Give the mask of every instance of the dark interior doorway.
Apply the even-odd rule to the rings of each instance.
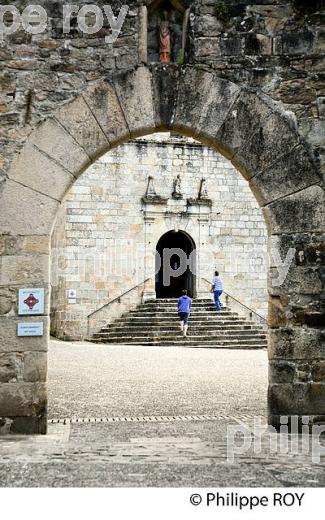
[[[156,247],[157,254],[156,265],[156,283],[155,285],[157,298],[179,298],[183,289],[187,289],[188,294],[191,298],[195,297],[195,277],[196,257],[195,252],[196,248],[193,239],[186,233],[182,231],[169,231],[163,235],[159,240]],[[182,253],[177,254],[177,248],[185,253],[181,259]],[[185,270],[185,258],[188,262]]]

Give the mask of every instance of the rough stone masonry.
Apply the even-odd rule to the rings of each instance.
[[[49,324],[50,240],[53,224],[63,196],[79,175],[102,154],[131,138],[162,130],[172,130],[194,137],[224,154],[247,179],[264,213],[268,226],[269,246],[277,249],[283,258],[290,247],[295,248],[295,256],[285,281],[280,287],[273,284],[278,265],[271,265],[268,273],[270,382],[269,387],[269,421],[277,426],[281,415],[308,415],[311,422],[325,420],[324,275],[324,195],[322,181],[324,170],[324,14],[319,1],[224,1],[200,1],[180,3],[185,30],[180,34],[180,19],[170,9],[173,34],[181,36],[180,52],[165,65],[149,62],[153,9],[149,2],[129,1],[129,11],[114,45],[104,43],[109,27],[94,35],[81,34],[76,25],[68,36],[62,32],[62,2],[40,2],[47,10],[50,22],[44,34],[32,35],[21,29],[6,37],[0,48],[0,110],[1,132],[0,177],[0,368],[0,418],[5,431],[46,432],[46,358]],[[42,321],[46,332],[42,337],[17,338],[16,329],[19,318],[17,308],[18,288],[45,288],[45,312],[41,317],[29,317],[28,322]],[[114,11],[118,11],[121,2],[111,2]],[[25,2],[14,2],[20,8]]]

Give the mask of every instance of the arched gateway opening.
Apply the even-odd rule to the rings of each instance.
[[[22,145],[22,132],[10,145],[8,155],[3,163],[0,207],[1,263],[1,306],[0,351],[11,360],[10,376],[0,386],[0,416],[11,431],[45,433],[47,421],[47,352],[49,337],[50,265],[50,241],[54,220],[63,197],[76,178],[99,157],[109,150],[130,139],[158,131],[174,131],[194,138],[215,148],[228,158],[248,181],[264,213],[269,233],[269,356],[270,370],[268,397],[269,423],[279,426],[281,415],[309,416],[309,422],[324,418],[325,379],[323,370],[324,356],[321,325],[322,293],[319,257],[322,250],[323,202],[322,176],[308,145],[289,114],[267,95],[221,78],[216,73],[189,66],[159,65],[150,67],[142,66],[122,74],[115,74],[91,84],[77,98],[61,107],[29,133]],[[20,321],[17,302],[19,288],[41,288],[44,292],[44,308],[39,316],[24,316],[24,322],[37,325],[39,333],[33,337],[17,337],[17,326]],[[20,210],[28,207],[28,216]],[[285,265],[286,258],[291,258],[291,263]]]
[[[188,291],[188,295],[192,298],[196,296],[195,285],[195,281],[196,249],[194,241],[188,234],[182,231],[169,231],[162,236],[159,240],[156,247],[156,270],[155,289],[157,298],[178,298],[184,288]]]

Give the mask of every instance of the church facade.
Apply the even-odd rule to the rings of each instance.
[[[220,271],[226,293],[262,316],[266,316],[267,304],[267,231],[262,212],[248,184],[231,164],[217,152],[193,140],[166,134],[156,134],[123,144],[102,157],[78,179],[69,192],[59,212],[52,239],[52,294],[51,313],[52,333],[63,339],[84,339],[97,330],[104,322],[108,323],[142,301],[158,298],[177,298],[185,288],[192,297],[209,298],[210,282],[215,268]]]

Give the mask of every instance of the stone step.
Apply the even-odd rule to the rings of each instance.
[[[161,309],[153,308],[139,309],[135,309],[128,312],[131,314],[153,314],[151,313],[158,314],[163,314],[167,313],[172,314],[178,313],[177,307],[166,307]],[[222,309],[221,311],[216,311],[215,307],[208,308],[201,308],[195,309],[191,308],[190,314],[197,314],[197,313],[213,315],[215,314],[228,315],[238,316],[238,313],[227,310]]]
[[[158,299],[150,300],[144,303],[154,303],[152,304],[159,303],[177,303],[178,299],[179,298],[156,298]],[[196,298],[192,299],[192,304],[202,303],[206,302],[211,303],[212,299],[213,298]]]
[[[145,341],[149,340],[162,342],[167,341],[180,342],[184,340],[184,338],[181,334],[178,336],[175,335],[171,336],[158,336],[144,335],[134,336],[130,337],[129,335],[114,335],[108,336],[104,334],[100,335],[98,339],[105,339],[111,342],[122,342]],[[243,343],[261,343],[266,342],[266,338],[258,336],[256,337],[236,337],[236,336],[212,338],[211,336],[193,335],[189,334],[188,338],[189,337],[196,341],[207,343],[234,343],[238,344]]]
[[[130,310],[129,312],[140,312],[138,313],[147,312],[178,312],[178,307],[176,306],[165,306],[160,308],[158,307],[147,307],[140,309],[138,308]],[[213,306],[209,307],[202,307],[192,308],[191,306],[191,312],[212,312],[210,313],[216,312],[215,308],[216,307]],[[237,314],[236,312],[232,311],[229,309],[222,308],[220,312],[224,313]]]
[[[220,345],[213,345],[203,344],[192,342],[187,342],[183,345],[172,343],[161,344],[155,343],[135,343],[135,342],[131,344],[129,343],[119,343],[120,346],[132,346],[149,347],[168,348],[172,347],[183,348],[195,348],[214,349],[218,349],[231,350],[229,349],[238,350],[266,350],[266,346],[262,345],[239,345],[241,346],[233,345],[226,345],[228,346]],[[104,345],[106,345],[110,343],[104,341],[100,341],[92,340],[92,344],[93,343]]]
[[[181,347],[195,347],[205,348],[244,349],[267,349],[267,343],[258,342],[254,343],[231,343],[219,342],[203,343],[199,341],[195,341],[189,338],[181,338],[184,340],[182,342],[170,341],[160,342],[162,341],[128,341],[116,341],[112,342],[104,339],[92,339],[92,342],[102,344],[108,344],[112,343],[122,345],[128,345],[151,346],[166,347],[170,346]]]
[[[154,304],[150,303],[150,304],[147,303],[139,305],[137,308],[141,310],[148,309],[164,309],[169,308],[167,309],[177,308],[177,302],[173,303],[161,304]],[[208,303],[192,304],[191,309],[215,309],[215,306],[213,302]],[[225,310],[231,311],[230,307],[222,306],[222,309]]]
[[[128,322],[153,324],[172,323],[179,321],[178,316],[165,316],[159,315],[161,316],[125,316],[117,320],[118,323],[128,323]],[[213,323],[232,323],[243,324],[248,322],[244,318],[229,316],[209,316],[206,315],[202,316],[190,316],[191,323],[204,323],[208,322]]]
[[[141,309],[141,310],[149,308],[154,309],[152,308],[157,308],[161,309],[168,308],[170,309],[175,308],[177,309],[178,305],[178,301],[173,303],[161,303],[157,304],[149,303],[138,304],[137,309]],[[213,301],[208,303],[192,304],[190,309],[214,309],[215,305]],[[232,309],[228,306],[222,305],[222,309],[230,311],[232,311]]]
[[[193,325],[192,321],[189,328],[192,330],[200,330],[210,332],[229,331],[227,332],[249,331],[260,332],[264,331],[263,327],[256,325],[221,325],[215,324]],[[175,331],[175,332],[179,331],[179,325],[174,323],[166,327],[166,324],[158,325],[155,324],[150,326],[150,330],[155,331]],[[112,324],[102,328],[102,332],[108,332],[112,330],[126,330],[126,325]],[[130,323],[128,327],[132,333],[137,330],[143,330],[143,326],[136,323]]]
[[[161,316],[165,317],[167,316],[174,317],[178,315],[177,309],[172,310],[150,311],[144,311],[134,310],[129,312],[128,315],[133,316],[149,317],[154,316]],[[239,316],[235,313],[225,312],[221,311],[217,312],[215,310],[207,311],[200,311],[196,310],[190,312],[190,316],[197,316],[195,317],[203,316],[207,316],[212,317],[217,316],[234,317],[234,318]]]
[[[180,342],[183,338],[182,334],[178,336],[174,335],[161,335],[157,336],[149,334],[147,335],[136,335],[132,336],[124,335],[113,335],[99,334],[94,337],[97,339],[104,339],[110,342],[114,342],[117,341],[122,342],[129,341],[173,341]],[[202,343],[209,343],[211,342],[218,343],[226,341],[227,342],[239,344],[242,343],[265,343],[266,345],[267,340],[265,336],[250,336],[246,337],[226,336],[219,336],[214,338],[210,336],[206,336],[189,334],[189,337],[194,341],[198,341]]]
[[[93,340],[98,343],[115,343],[129,345],[166,346],[186,346],[210,348],[267,348],[267,338],[266,333],[262,326],[248,321],[227,307],[223,307],[221,311],[217,313],[214,304],[211,299],[194,301],[191,310],[188,337],[184,338],[179,328],[179,320],[177,314],[177,299],[163,299],[144,303],[127,313],[110,324],[103,327],[100,332],[94,335]]]
[[[193,335],[197,335],[209,337],[213,334],[225,336],[246,336],[261,336],[266,337],[266,335],[263,331],[259,330],[223,330],[223,329],[207,331],[203,329],[197,329],[189,327],[188,331]],[[132,336],[139,335],[146,336],[150,334],[155,336],[160,335],[177,335],[181,332],[179,328],[171,330],[165,329],[166,330],[156,329],[155,330],[149,329],[138,328],[131,330]],[[117,329],[114,327],[108,330],[102,330],[96,334],[117,335],[121,335],[119,334],[130,336],[130,331],[122,327]]]

